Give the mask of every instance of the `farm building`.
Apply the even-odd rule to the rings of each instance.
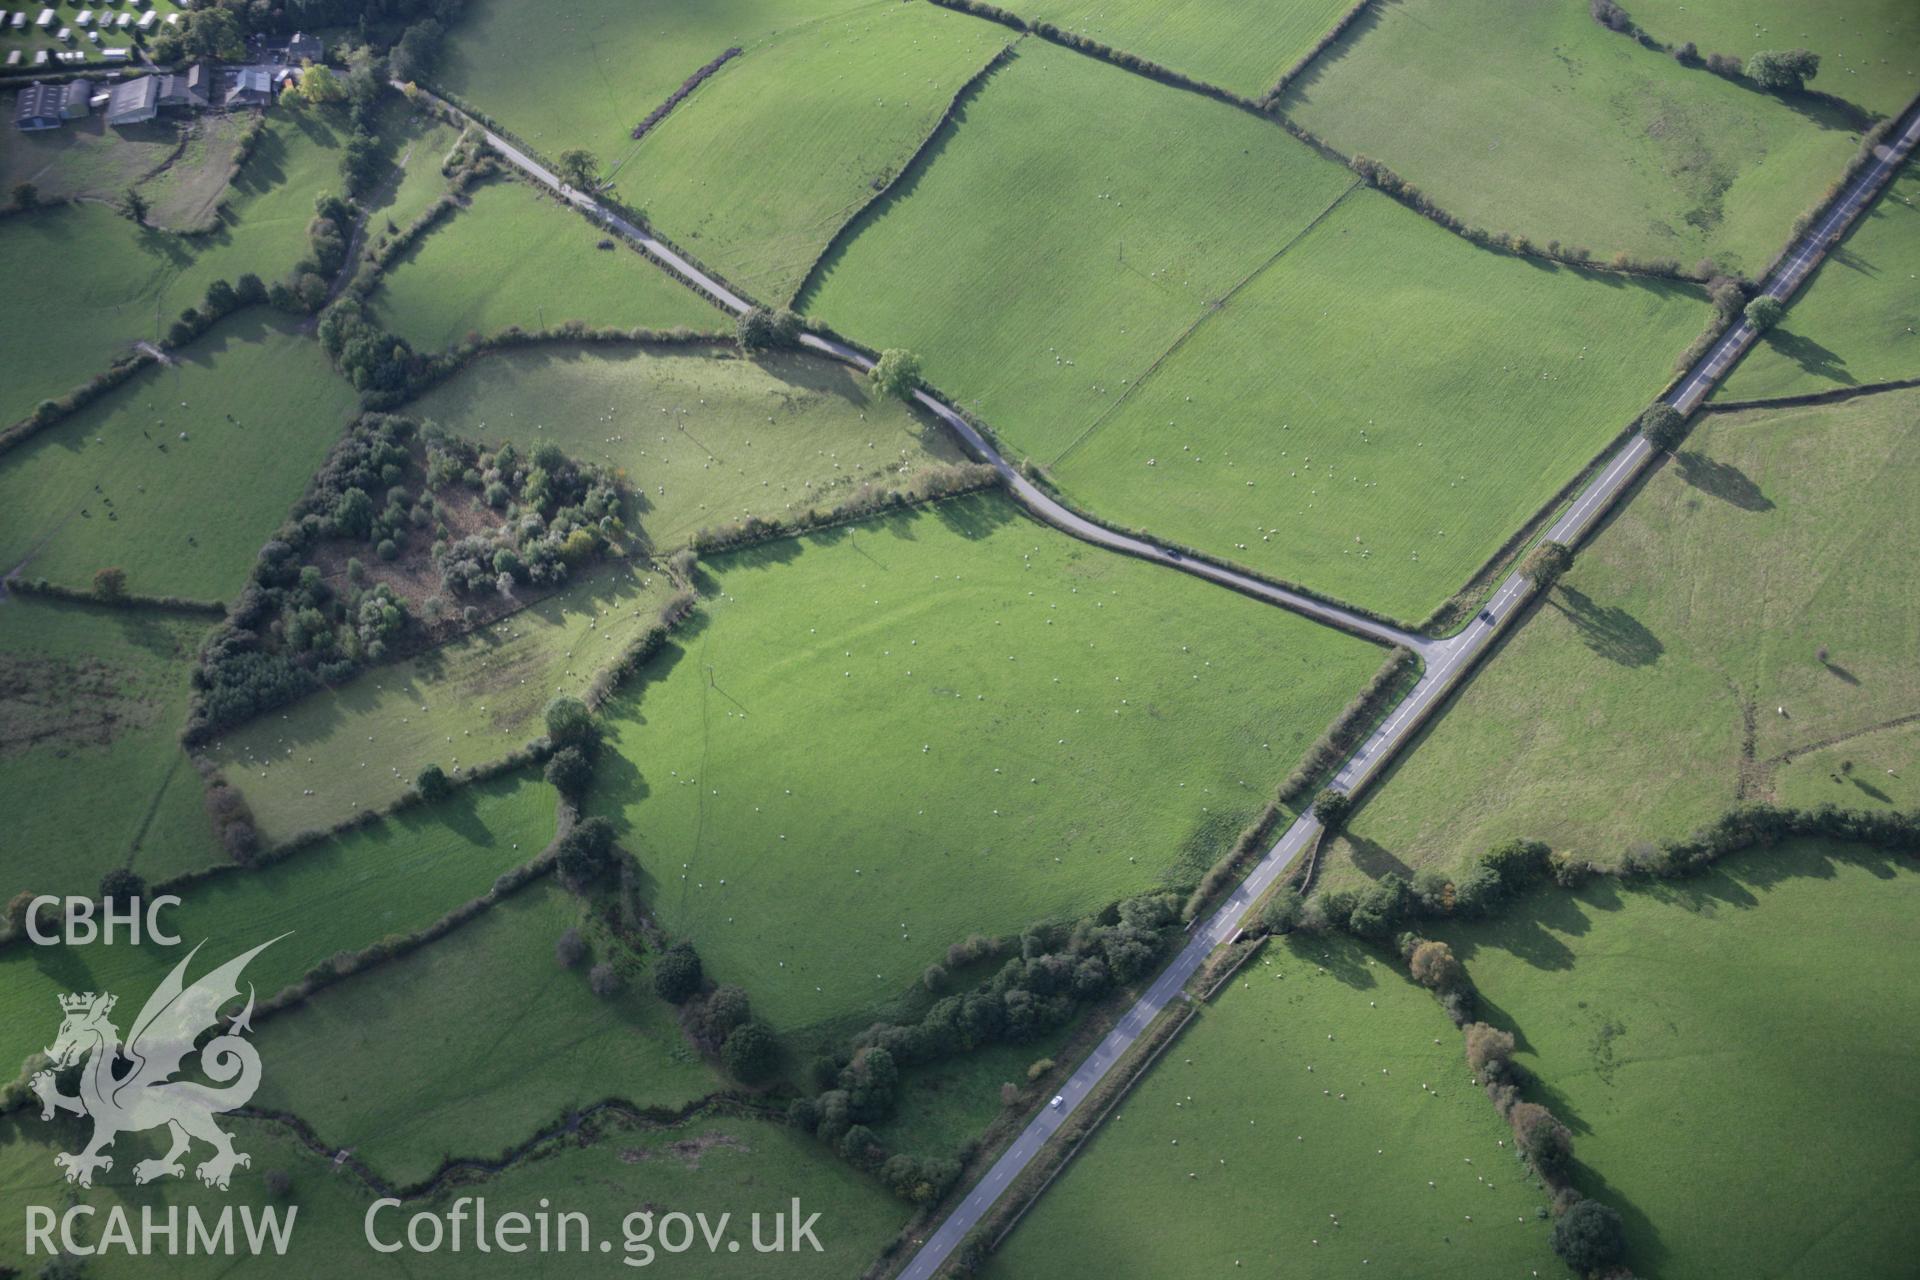
[[[56,84],[38,83],[27,86],[19,92],[14,120],[15,127],[23,132],[59,128],[63,122],[62,110],[65,90]]]
[[[205,64],[193,66],[183,73],[168,74],[160,77],[159,103],[160,107],[185,107],[191,109],[206,108],[210,102],[211,71]]]
[[[120,83],[112,89],[106,113],[106,122],[111,126],[122,127],[151,120],[156,116],[159,105],[159,77],[143,76]]]
[[[268,105],[272,98],[272,74],[270,68],[258,67],[247,67],[234,72],[223,100],[223,105],[229,108]]]
[[[83,79],[77,79],[67,84],[63,92],[62,115],[65,119],[85,118],[90,112],[90,105],[93,89],[91,82]]]

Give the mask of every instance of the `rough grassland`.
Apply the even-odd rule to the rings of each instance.
[[[118,200],[123,192],[164,168],[179,167],[179,160],[169,164],[181,143],[182,122],[172,116],[118,129],[107,126],[103,111],[53,130],[24,132],[10,127],[0,139],[0,189],[9,199],[16,183],[31,182],[43,202],[81,196],[104,201]],[[10,123],[18,94],[8,93],[0,101]],[[0,40],[0,48],[12,48],[12,40]]]
[[[151,203],[147,219],[153,225],[174,231],[189,232],[213,231],[218,225],[217,208],[230,195],[229,172],[245,131],[254,121],[250,113],[206,113],[189,118],[185,143],[177,158],[139,185]],[[107,191],[103,198],[118,199],[120,192]]]
[[[470,334],[492,334],[513,325],[540,329],[574,319],[601,326],[720,330],[730,327],[721,313],[639,254],[623,247],[596,248],[604,237],[578,215],[527,184],[504,179],[487,183],[472,192],[472,203],[429,232],[391,271],[375,296],[376,310],[386,327],[422,350],[442,350]]]
[[[420,1211],[444,1218],[459,1197],[485,1196],[490,1223],[505,1213],[578,1212],[592,1223],[591,1260],[581,1257],[577,1228],[570,1228],[565,1252],[481,1253],[472,1246],[471,1206],[462,1251],[377,1253],[365,1242],[364,1218],[376,1197],[349,1174],[339,1173],[270,1122],[237,1118],[221,1120],[253,1164],[235,1173],[230,1193],[204,1188],[192,1177],[133,1186],[131,1164],[164,1150],[153,1132],[124,1135],[115,1146],[115,1167],[87,1191],[68,1187],[52,1160],[57,1151],[77,1149],[84,1141],[87,1121],[42,1124],[30,1115],[0,1148],[0,1192],[13,1205],[82,1202],[96,1206],[125,1205],[138,1232],[142,1204],[163,1221],[167,1206],[195,1205],[211,1220],[229,1203],[259,1207],[275,1203],[264,1188],[268,1169],[289,1172],[293,1185],[281,1207],[300,1206],[287,1256],[240,1254],[219,1260],[221,1276],[309,1280],[465,1280],[473,1276],[574,1278],[586,1274],[626,1275],[625,1257],[652,1270],[726,1280],[775,1274],[795,1280],[841,1280],[859,1274],[903,1223],[908,1211],[876,1182],[785,1125],[708,1112],[666,1129],[608,1124],[588,1146],[559,1145],[498,1175],[459,1184],[375,1218],[382,1243],[403,1241],[409,1217]],[[209,1270],[204,1255],[132,1256],[118,1250],[88,1260],[88,1280],[147,1280],[155,1276],[200,1280]],[[657,1228],[630,1244],[625,1234],[628,1215],[651,1209],[655,1223],[669,1212],[705,1213],[710,1229],[727,1219],[719,1250],[709,1254],[696,1229],[693,1253],[661,1250]],[[791,1201],[797,1197],[819,1243],[770,1258],[752,1249],[754,1214],[760,1215],[761,1241],[772,1242],[776,1215],[788,1218],[784,1239],[792,1241]],[[0,1218],[0,1261],[44,1265],[45,1256],[25,1256],[23,1212]],[[358,1062],[349,1086],[362,1095],[381,1086],[381,1058]],[[98,1240],[103,1216],[79,1220],[84,1239]],[[738,1253],[726,1251],[727,1238],[741,1243]]]
[[[378,242],[390,222],[396,230],[407,226],[446,190],[446,178],[442,171],[442,164],[459,139],[461,133],[438,116],[398,105],[390,108],[383,121],[381,141],[391,149],[398,178],[366,198],[372,213],[368,225],[370,242]]]
[[[152,365],[86,408],[0,457],[0,563],[69,587],[86,588],[99,567],[124,567],[130,592],[218,601],[239,590],[260,546],[284,518],[356,408],[352,388],[332,371],[319,345],[299,332],[296,323],[262,307],[233,316],[165,365]]]
[[[1627,10],[1638,25],[1672,45],[1692,39],[1703,52],[1722,52],[1743,58],[1758,50],[1807,47],[1822,55],[1822,67],[1811,88],[1843,99],[1881,115],[1897,115],[1920,90],[1920,10],[1902,0],[1828,0],[1816,8],[1793,0],[1636,0]]]
[[[1350,0],[1293,0],[1267,5],[1240,5],[1228,0],[1013,0],[1004,6],[1032,21],[1046,21],[1252,98],[1260,98],[1351,6]]]
[[[1478,249],[1364,189],[1353,194],[1219,312],[1051,469],[1066,493],[1093,511],[1413,622],[1452,594],[1659,390],[1669,361],[1697,333],[1705,315],[1695,293],[1660,284],[1554,268]]]
[[[609,704],[609,743],[588,808],[611,816],[652,880],[648,890],[662,925],[695,943],[718,980],[745,984],[762,1016],[787,1029],[850,1016],[915,984],[925,966],[969,933],[1004,934],[1039,918],[1081,914],[1176,875],[1190,883],[1216,857],[1379,662],[1378,649],[1185,577],[1087,548],[1018,517],[1003,499],[982,497],[725,557],[710,565],[706,621],[657,658],[640,693]]]
[[[1780,803],[1806,808],[1829,802],[1845,808],[1894,808],[1904,810],[1920,809],[1920,723],[1908,722],[1897,726],[1848,737],[1837,744],[1813,750],[1782,763],[1775,774],[1775,790]]]
[[[668,590],[664,576],[617,563],[477,632],[404,662],[376,667],[343,685],[227,732],[206,752],[247,798],[266,840],[278,842],[302,830],[326,827],[366,808],[382,808],[405,794],[427,763],[453,771],[494,761],[544,735],[543,709],[552,696],[583,693],[595,672],[611,663],[632,640],[654,623]]]
[[[1572,570],[1364,802],[1330,863],[1327,884],[1428,864],[1451,868],[1507,836],[1536,837],[1569,852],[1611,863],[1631,842],[1683,835],[1745,795],[1770,799],[1779,756],[1920,711],[1920,590],[1912,555],[1920,450],[1912,425],[1920,393],[1903,391],[1821,408],[1708,418],[1579,555]],[[1854,786],[1835,787],[1826,798],[1856,803]],[[1752,712],[1752,748],[1745,752],[1743,706]]]
[[[900,170],[935,126],[959,87],[1015,37],[1007,29],[926,4],[868,7],[791,32],[731,62],[650,132],[617,177],[654,224],[750,295],[770,305],[786,304],[799,288],[812,264],[842,225]]]
[[[198,799],[199,780],[178,745],[177,734],[186,711],[188,664],[206,627],[206,620],[119,611],[16,596],[0,604],[0,811],[7,813],[2,898],[28,888],[39,893],[95,893],[104,872],[129,862],[148,873],[150,863],[212,861],[215,856],[208,824],[148,828],[149,813],[162,796],[176,787]]]
[[[1356,944],[1340,939],[1272,947],[1192,1022],[1002,1247],[988,1273],[993,1276],[1236,1274],[1300,1276],[1565,1276],[1549,1247],[1544,1195],[1515,1163],[1510,1136],[1461,1061],[1460,1038],[1430,994]]]
[[[807,310],[858,340],[880,347],[910,347],[922,357],[929,380],[992,424],[1012,452],[1048,462],[1097,418],[1190,326],[1333,202],[1354,180],[1268,123],[1203,97],[1178,92],[1065,49],[1028,40],[1009,64],[995,71],[894,197],[862,216],[857,236],[827,260],[804,300]]]
[[[346,133],[338,117],[310,112],[276,114],[232,188],[229,219],[210,237],[190,238],[134,226],[103,205],[65,206],[0,220],[0,279],[7,280],[9,305],[0,316],[0,349],[7,351],[9,375],[0,386],[0,424],[24,418],[40,399],[63,394],[108,366],[137,339],[158,339],[183,308],[200,303],[209,282],[253,272],[270,282],[284,277],[307,250],[306,230],[317,194],[339,191],[338,154]]]
[[[1744,357],[1715,396],[1724,400],[1763,399],[1920,376],[1920,226],[1920,169],[1909,164],[1844,242],[1831,253],[1793,303],[1784,320]]]
[[[517,0],[478,0],[451,31],[433,81],[495,117],[550,157],[572,146],[587,146],[610,168],[633,150],[630,131],[694,72],[730,47],[758,48],[778,34],[834,14],[889,8],[891,0],[674,0],[637,5],[630,0],[564,0],[548,5],[529,5]],[[635,201],[644,204],[646,193],[634,190]]]
[[[348,1147],[385,1177],[405,1185],[428,1177],[447,1156],[489,1157],[578,1108],[614,1096],[639,1106],[678,1107],[713,1090],[717,1081],[685,1043],[671,1008],[653,994],[644,970],[635,968],[622,994],[604,1000],[588,990],[586,968],[564,970],[553,959],[556,939],[583,919],[581,904],[547,877],[431,946],[326,991],[261,1030],[262,1059],[274,1063],[255,1104],[300,1115],[332,1147]],[[378,1063],[386,1088],[341,1090],[343,1070]]]
[[[959,447],[939,424],[893,400],[872,396],[865,380],[836,362],[789,353],[742,361],[723,349],[542,346],[485,358],[412,404],[407,411],[474,438],[533,446],[553,442],[577,458],[601,461],[620,469],[640,494],[639,523],[656,551],[672,549],[700,530],[751,515],[790,519],[815,506],[831,508],[870,482],[900,481],[902,468],[963,460]]]
[[[1353,25],[1292,87],[1281,109],[1340,149],[1382,160],[1461,219],[1497,230],[1585,246],[1604,259],[1623,249],[1644,257],[1672,257],[1687,266],[1710,254],[1723,266],[1757,274],[1786,242],[1793,222],[1838,175],[1860,140],[1842,111],[1810,104],[1801,109],[1678,62],[1601,27],[1581,4],[1501,0],[1392,0]]]
[[[196,974],[273,937],[287,935],[254,960],[246,974],[262,997],[275,993],[336,952],[363,948],[387,936],[423,929],[458,904],[486,893],[499,874],[532,859],[553,838],[555,793],[537,778],[515,777],[463,788],[449,799],[315,845],[261,870],[228,872],[196,883],[164,920],[188,947],[207,944],[189,974]],[[127,1004],[152,988],[186,953],[179,948],[121,945],[66,947],[12,946],[0,952],[0,1011],[6,1015],[0,1038],[0,1073],[46,1045],[57,1022],[56,995],[87,990],[121,992]]]
[[[1920,1248],[1920,1222],[1902,1208],[1920,1195],[1920,1076],[1912,1069],[1920,1023],[1920,992],[1902,961],[1920,940],[1920,872],[1912,861],[1846,849],[1805,845],[1727,860],[1713,876],[1637,889],[1602,880],[1577,894],[1542,889],[1495,923],[1446,931],[1498,1021],[1517,1032],[1521,1062],[1542,1081],[1540,1095],[1572,1126],[1581,1187],[1623,1211],[1634,1272],[1718,1280],[1761,1275],[1809,1277],[1899,1275]]]

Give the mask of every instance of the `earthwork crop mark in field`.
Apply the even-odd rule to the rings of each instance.
[[[1236,282],[1219,298],[1208,302],[1194,321],[1173,340],[1122,393],[1052,459],[1048,466],[1057,466],[1091,436],[1195,334],[1208,319],[1225,309],[1232,299],[1275,264],[1347,199],[1364,181],[1356,178],[1352,183],[1295,233],[1268,258]]]

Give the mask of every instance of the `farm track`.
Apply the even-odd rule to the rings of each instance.
[[[1425,661],[1425,673],[1404,701],[1346,760],[1329,786],[1354,795],[1406,744],[1486,654],[1503,623],[1534,599],[1531,582],[1518,572],[1510,574],[1467,627],[1445,640],[1419,636],[1349,610],[1097,525],[1063,506],[1026,479],[958,412],[922,390],[914,397],[1000,474],[1022,505],[1043,522],[1083,540],[1192,574],[1355,634],[1411,649]],[[1217,949],[1237,938],[1252,907],[1317,839],[1321,826],[1307,813],[1296,820],[1218,907],[1190,929],[1189,942],[1059,1089],[1060,1105],[1039,1112],[897,1274],[903,1280],[930,1280],[1156,1018]],[[1920,99],[1905,111],[1906,127],[1875,151],[1875,159],[1846,186],[1812,227],[1771,270],[1760,292],[1785,302],[1879,194],[1920,140]],[[573,190],[508,139],[485,129],[486,139],[505,159],[738,315],[751,308],[749,302],[659,240],[587,195]],[[1643,435],[1634,434],[1546,532],[1546,539],[1576,547],[1658,455]],[[1723,334],[1663,399],[1689,416],[1760,336],[1744,319]],[[844,343],[805,333],[802,344],[865,372],[874,362]]]

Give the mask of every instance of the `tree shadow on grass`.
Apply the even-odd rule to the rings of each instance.
[[[1378,985],[1378,980],[1367,963],[1367,953],[1361,944],[1349,938],[1335,935],[1317,936],[1295,932],[1285,936],[1288,948],[1300,962],[1322,968],[1335,979],[1355,989],[1369,989]]]
[[[1814,340],[1784,328],[1775,328],[1766,335],[1765,340],[1772,351],[1795,362],[1802,371],[1810,376],[1849,386],[1857,385],[1858,380],[1847,371],[1845,357]]]
[[[1347,830],[1339,837],[1352,865],[1371,879],[1378,880],[1390,873],[1411,880],[1414,869],[1376,842]]]
[[[1601,605],[1577,589],[1562,583],[1546,602],[1561,612],[1575,628],[1583,642],[1596,654],[1622,666],[1641,667],[1655,663],[1664,651],[1664,646],[1647,628],[1620,607]]]
[[[1688,451],[1675,454],[1675,462],[1681,478],[1692,487],[1747,511],[1762,512],[1774,509],[1775,504],[1767,498],[1755,482],[1737,467],[1697,452]]]
[[[1652,1220],[1620,1192],[1609,1184],[1603,1175],[1576,1157],[1571,1180],[1583,1195],[1611,1206],[1619,1213],[1628,1238],[1627,1252],[1636,1274],[1663,1275],[1662,1266],[1671,1256]]]
[[[973,495],[936,503],[933,510],[944,527],[971,541],[982,541],[1021,518],[1021,514],[1009,501],[985,495]]]

